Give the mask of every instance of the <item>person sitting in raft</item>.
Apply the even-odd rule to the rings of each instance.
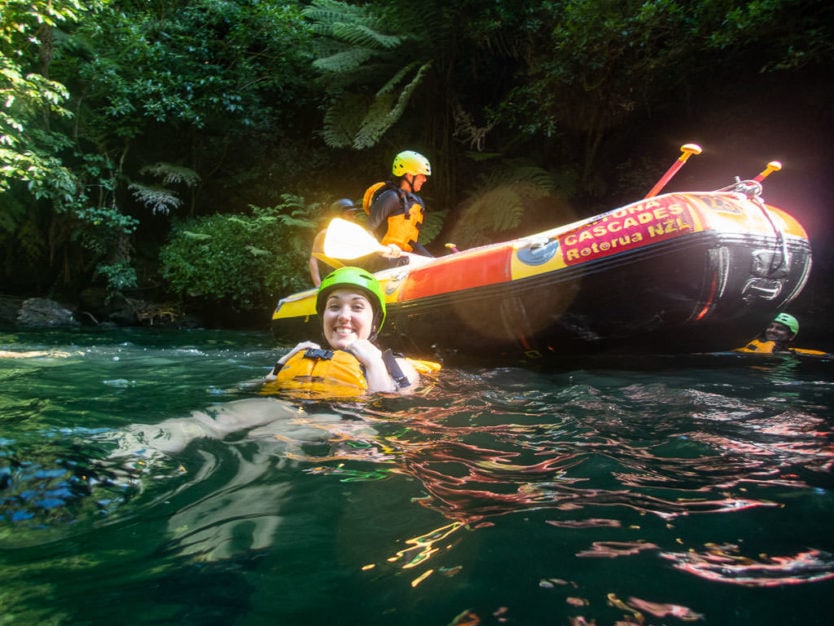
[[[261,393],[292,392],[303,392],[343,397],[358,396],[380,392],[408,394],[419,384],[420,376],[412,361],[395,355],[389,350],[382,351],[374,342],[385,320],[386,312],[385,298],[381,285],[373,275],[361,268],[346,266],[336,270],[323,279],[317,293],[316,308],[323,325],[323,336],[328,348],[310,341],[301,342],[280,359],[265,379]]]
[[[391,267],[408,264],[410,258],[402,252],[419,254],[428,257],[434,256],[418,241],[426,212],[425,203],[419,194],[423,186],[431,175],[431,166],[429,160],[421,154],[411,150],[405,150],[395,156],[392,167],[393,179],[373,184],[365,192],[363,199],[363,208],[368,214],[367,227],[390,252],[381,256],[370,258],[365,265],[370,271],[377,271]]]
[[[332,259],[324,255],[324,241],[327,230],[326,226],[329,221],[336,217],[355,222],[357,209],[352,200],[344,198],[331,204],[325,218],[324,228],[317,233],[311,247],[311,253],[308,264],[311,278],[315,288],[320,285],[323,277],[344,264],[336,259]]]
[[[792,345],[798,333],[799,327],[798,320],[792,315],[785,313],[779,313],[772,321],[760,336],[750,342],[745,346],[736,350],[737,352],[767,354],[781,354],[790,353],[794,354],[823,355],[828,354],[821,351],[793,347]]]

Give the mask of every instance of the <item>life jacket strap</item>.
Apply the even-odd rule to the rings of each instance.
[[[399,388],[403,388],[407,387],[411,384],[409,380],[402,371],[393,353],[390,349],[387,349],[382,352],[382,359],[389,373]]]

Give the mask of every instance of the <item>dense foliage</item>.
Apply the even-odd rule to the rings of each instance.
[[[305,218],[306,211],[302,199],[287,196],[282,204],[268,208],[251,207],[251,214],[217,214],[190,219],[175,223],[170,240],[161,250],[160,258],[164,276],[175,293],[184,298],[198,298],[230,303],[235,307],[246,310],[256,309],[273,300],[276,294],[287,293],[307,287],[306,280],[301,280],[306,270],[309,251],[306,243],[312,236],[313,222]]]
[[[622,0],[426,0],[422,2],[313,0],[6,0],[0,20],[0,238],[2,283],[20,294],[67,294],[97,283],[114,293],[154,287],[160,296],[197,294],[252,309],[271,306],[276,294],[306,284],[304,258],[320,208],[339,196],[359,198],[367,185],[385,176],[393,154],[406,147],[429,154],[435,174],[424,192],[432,213],[431,232],[467,245],[505,236],[547,212],[551,220],[571,217],[570,205],[602,203],[613,193],[639,193],[616,168],[633,155],[621,147],[647,119],[692,108],[693,99],[758,75],[798,73],[825,67],[834,55],[834,9],[824,0]],[[306,207],[286,199],[306,197]]]

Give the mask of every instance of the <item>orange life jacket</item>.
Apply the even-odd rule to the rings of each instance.
[[[369,186],[363,197],[363,208],[368,215],[373,203],[379,195],[388,190],[394,190],[398,195],[403,211],[387,216],[387,230],[381,241],[381,245],[395,244],[403,250],[412,253],[414,249],[412,244],[417,242],[424,218],[425,209],[419,202],[415,202],[406,207],[407,195],[403,190],[386,182],[379,182]]]
[[[355,397],[365,395],[368,389],[368,385],[362,366],[354,355],[342,350],[307,349],[297,352],[287,360],[276,374],[276,379],[265,383],[261,393],[294,392],[312,396],[345,397]]]
[[[743,347],[735,350],[739,352],[769,354],[773,353],[777,342],[771,341],[763,341],[755,338]]]
[[[763,341],[755,338],[744,347],[736,350],[737,352],[767,354],[791,354],[815,356],[825,356],[829,353],[817,350],[791,347],[783,350],[774,351],[777,342],[771,341]]]
[[[355,356],[343,350],[329,350],[309,348],[298,352],[289,358],[275,374],[276,378],[265,383],[261,390],[261,394],[288,393],[310,397],[357,397],[367,394],[368,386],[363,367]],[[383,359],[389,372],[401,388],[409,385],[389,349],[383,352]],[[420,374],[433,374],[441,369],[441,365],[434,361],[406,359]]]

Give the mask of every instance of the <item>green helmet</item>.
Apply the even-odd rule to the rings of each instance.
[[[356,267],[346,266],[338,269],[324,277],[317,292],[316,309],[318,316],[322,317],[329,293],[335,289],[347,287],[355,287],[367,295],[374,311],[374,334],[380,330],[385,320],[386,314],[385,296],[382,287],[376,278],[366,270]]]
[[[773,321],[782,324],[790,329],[790,330],[794,336],[798,333],[799,328],[799,324],[797,319],[791,315],[784,313],[779,313],[774,319]]]
[[[431,166],[427,158],[417,152],[411,151],[403,151],[396,155],[393,164],[392,173],[398,177],[408,174],[415,175],[422,174],[426,176],[431,176]]]

